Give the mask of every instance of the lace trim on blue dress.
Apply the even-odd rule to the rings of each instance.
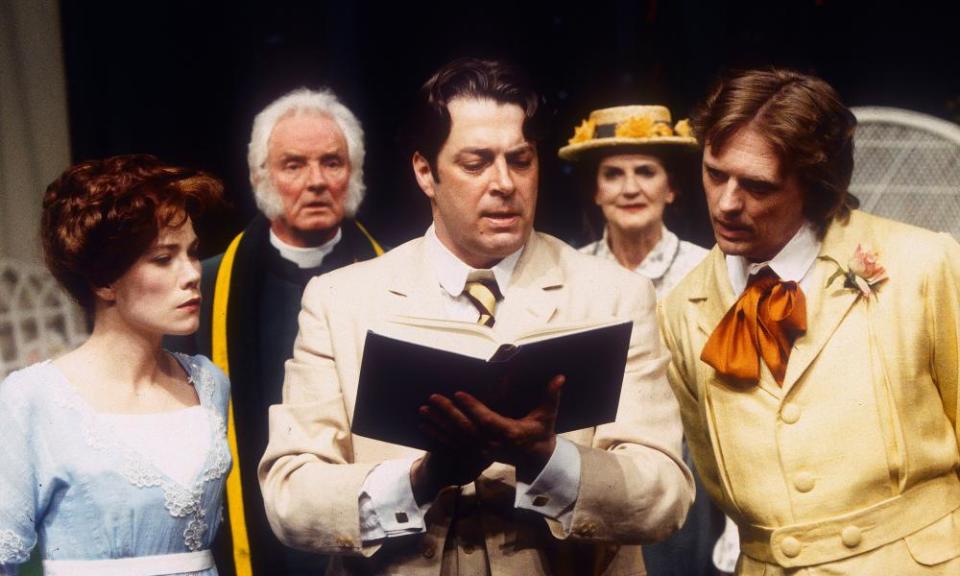
[[[30,552],[22,538],[12,531],[7,529],[0,530],[0,563],[21,563],[26,562],[29,558]]]
[[[28,560],[34,543],[28,543],[17,533],[9,529],[0,529],[0,565],[22,563]],[[12,493],[0,494],[7,506],[6,513],[11,514],[14,525],[26,526],[32,524],[33,518],[30,512],[32,505],[22,494]],[[5,417],[12,417],[14,422],[5,421],[0,417],[5,427],[15,426],[25,431],[24,424],[17,418],[28,413],[27,402],[23,395],[13,394],[4,396],[3,412]],[[5,574],[0,566],[0,575]],[[21,476],[17,481],[25,479]],[[14,470],[21,468],[17,465]],[[20,471],[25,476],[26,472]],[[12,500],[14,505],[10,506]]]
[[[203,536],[208,528],[202,503],[204,483],[223,477],[229,467],[229,456],[224,443],[216,441],[226,435],[225,422],[214,406],[215,380],[210,371],[202,370],[199,363],[191,357],[177,353],[173,353],[184,367],[188,367],[189,379],[197,391],[201,403],[212,423],[211,430],[213,436],[206,466],[190,487],[183,486],[163,474],[144,456],[119,440],[119,436],[110,424],[95,418],[96,414],[85,401],[70,400],[64,395],[55,395],[58,404],[79,414],[83,436],[88,445],[97,450],[119,454],[122,461],[120,472],[131,484],[140,488],[160,487],[164,495],[165,507],[173,517],[180,518],[191,517],[183,534],[186,547],[191,551],[203,549]],[[3,543],[0,539],[0,552]]]

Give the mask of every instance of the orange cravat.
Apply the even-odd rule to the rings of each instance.
[[[701,359],[722,374],[755,385],[759,379],[761,357],[770,369],[778,384],[782,386],[793,341],[806,330],[805,297],[796,282],[782,282],[770,268],[765,268],[750,279],[742,295],[726,314],[711,334],[701,354]]]

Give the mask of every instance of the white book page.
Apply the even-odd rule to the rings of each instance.
[[[481,359],[489,359],[502,344],[511,344],[520,345],[623,323],[624,319],[614,319],[598,322],[594,321],[560,324],[550,324],[525,333],[512,342],[499,341],[493,330],[485,326],[471,322],[402,316],[389,318],[373,331],[384,336],[420,345],[452,352]]]

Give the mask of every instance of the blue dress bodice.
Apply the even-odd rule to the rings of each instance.
[[[184,553],[209,548],[220,523],[223,486],[232,461],[225,436],[230,382],[205,356],[175,355],[187,372],[208,418],[211,439],[204,464],[189,485],[181,485],[154,466],[150,459],[126,443],[107,418],[101,418],[49,360],[10,374],[0,385],[0,562],[0,573],[11,572],[13,565],[26,561],[39,540],[41,556],[46,560],[95,560]],[[216,574],[215,568],[203,573]]]

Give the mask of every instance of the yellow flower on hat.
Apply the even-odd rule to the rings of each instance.
[[[689,119],[684,119],[677,122],[675,127],[675,131],[678,136],[685,137],[693,137],[693,132],[688,120]]]
[[[633,116],[622,122],[617,125],[615,131],[615,137],[630,138],[649,138],[667,136],[674,136],[673,131],[668,124],[661,122],[656,122],[652,118],[643,116]]]
[[[674,135],[673,131],[668,124],[658,122],[654,124],[651,130],[651,136],[672,136]]]
[[[615,137],[634,138],[646,138],[650,136],[653,125],[653,120],[647,117],[633,116],[616,125],[615,132]]]
[[[585,119],[575,130],[573,137],[568,140],[568,144],[575,144],[591,140],[594,136],[596,125],[595,120],[589,119]]]

